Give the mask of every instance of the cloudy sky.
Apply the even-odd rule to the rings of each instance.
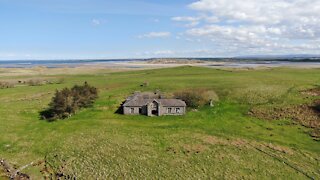
[[[46,0],[0,0],[0,59],[4,60],[15,59],[73,59],[96,58],[139,58],[162,57],[227,57],[248,55],[301,54],[320,54],[320,0],[192,0]]]

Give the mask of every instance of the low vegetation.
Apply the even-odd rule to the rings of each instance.
[[[47,83],[47,81],[40,79],[29,79],[31,80],[27,80],[25,83],[30,86],[39,86],[43,85]]]
[[[50,84],[63,84],[64,82],[64,78],[52,79],[53,78],[48,79],[36,78],[29,78],[27,79],[9,79],[5,81],[0,81],[0,89],[4,89],[13,88],[19,86],[40,86]]]
[[[303,125],[291,117],[270,119],[265,116],[258,116],[247,114],[253,109],[265,110],[284,109],[306,105],[310,106],[320,98],[315,90],[320,84],[320,76],[319,69],[302,69],[280,68],[247,70],[233,69],[216,69],[192,67],[180,67],[163,69],[120,72],[111,72],[99,69],[95,72],[91,69],[80,74],[52,75],[54,69],[50,69],[50,75],[43,75],[39,78],[47,79],[65,77],[64,83],[39,86],[17,86],[13,88],[0,90],[0,159],[5,159],[8,164],[15,169],[34,163],[21,171],[34,179],[138,179],[254,179],[317,179],[320,175],[320,142],[309,135],[314,129]],[[184,91],[214,91],[218,98],[214,103],[214,107],[204,106],[197,107],[197,111],[189,110],[185,116],[148,117],[144,116],[126,116],[114,113],[127,96],[136,91],[152,91],[158,89],[169,94]],[[99,92],[99,96],[91,108],[83,108],[67,120],[50,123],[39,119],[39,111],[47,108],[57,89],[60,93],[67,86],[70,92],[74,84],[81,84],[86,81],[90,82],[90,86],[96,87]],[[38,76],[1,77],[2,81],[38,78]],[[0,176],[7,176],[7,174],[0,165]],[[205,98],[204,105],[208,103],[212,98]],[[140,86],[144,81],[148,81],[148,86]]]
[[[311,102],[297,105],[292,105],[281,107],[274,107],[267,105],[256,106],[251,109],[248,114],[262,119],[272,120],[287,119],[293,120],[293,121],[311,129],[309,134],[315,141],[320,141],[320,88],[315,88],[307,90],[299,92],[307,99],[316,99]]]
[[[41,112],[40,113],[41,118],[46,120],[51,121],[59,119],[63,119],[71,117],[71,115],[75,114],[78,110],[92,106],[94,102],[97,98],[98,96],[98,92],[96,88],[92,86],[91,86],[86,82],[81,86],[76,85],[71,88],[72,89],[66,88],[65,88],[61,90],[57,90],[49,105],[49,108]]]
[[[20,79],[20,83],[26,84],[30,86],[40,86],[48,84],[61,84],[65,81],[64,80],[63,78],[55,79],[44,79],[36,78],[32,78],[25,81],[21,81]]]
[[[0,89],[2,89],[13,88],[14,86],[14,84],[10,82],[4,82],[6,81],[2,82],[0,80]]]
[[[213,90],[197,89],[192,89],[194,90],[189,90],[181,91],[174,93],[174,97],[182,100],[186,102],[188,108],[197,108],[202,107],[206,105],[210,105],[213,106],[213,103],[218,101],[219,99],[218,95]]]

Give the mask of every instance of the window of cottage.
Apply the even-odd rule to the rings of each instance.
[[[180,108],[176,108],[176,113],[181,113],[181,112]]]
[[[167,113],[172,113],[172,108],[167,108]]]
[[[134,108],[131,108],[130,111],[131,114],[135,113],[134,112]]]

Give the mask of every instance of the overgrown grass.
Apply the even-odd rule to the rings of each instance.
[[[310,88],[320,84],[320,74],[318,69],[293,69],[281,68],[262,70],[218,70],[206,68],[188,67],[175,68],[115,73],[102,73],[83,75],[64,75],[64,84],[50,84],[39,87],[20,87],[0,90],[0,158],[4,158],[15,165],[19,166],[47,158],[53,168],[59,169],[61,165],[65,166],[64,174],[75,176],[81,179],[94,178],[149,178],[178,179],[192,178],[196,179],[213,177],[218,178],[237,178],[254,179],[263,178],[302,179],[307,178],[299,169],[310,176],[315,177],[320,177],[320,143],[309,137],[307,133],[308,129],[289,120],[267,121],[251,117],[246,114],[250,108],[257,105],[282,106],[310,102],[299,94],[300,90]],[[114,113],[122,101],[131,93],[135,91],[148,91],[158,89],[164,92],[173,92],[181,90],[195,88],[213,89],[219,96],[220,102],[216,104],[214,108],[206,107],[194,112],[190,111],[184,116],[151,117],[139,116],[125,116]],[[50,123],[39,120],[39,112],[45,108],[53,95],[55,90],[83,83],[85,81],[99,88],[100,96],[93,108],[86,109],[67,120]],[[42,177],[39,167],[31,167],[25,171],[36,179]],[[263,153],[259,149],[274,155],[297,169],[283,163],[273,156]],[[146,81],[150,82],[147,87],[139,86]],[[11,79],[20,77],[7,77]]]

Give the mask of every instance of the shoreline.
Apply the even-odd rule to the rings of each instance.
[[[216,69],[254,69],[277,68],[283,67],[290,68],[300,68],[315,69],[320,68],[320,62],[313,63],[307,62],[273,62],[269,63],[261,62],[252,63],[236,62],[226,62],[208,61],[204,61],[200,63],[151,63],[147,61],[131,61],[129,62],[125,62],[91,63],[85,63],[68,65],[64,64],[56,64],[55,67],[47,66],[44,64],[36,66],[18,67],[0,67],[0,77],[31,75],[42,75],[77,74],[106,73],[130,71],[139,70],[156,69],[165,68],[170,68],[184,66],[204,67]]]

